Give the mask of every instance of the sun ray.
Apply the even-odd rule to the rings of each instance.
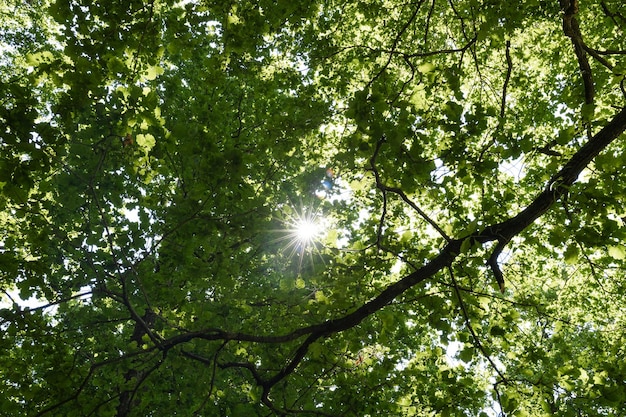
[[[313,261],[313,254],[319,250],[319,246],[324,237],[325,233],[328,228],[328,222],[321,214],[320,207],[309,207],[301,204],[299,209],[292,204],[282,210],[283,219],[281,220],[284,227],[276,231],[282,235],[274,241],[283,242],[286,255],[290,258],[298,257],[298,273],[301,270],[304,259],[307,258]]]

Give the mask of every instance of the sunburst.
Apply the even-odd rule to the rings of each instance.
[[[325,227],[317,211],[313,209],[302,208],[299,212],[295,211],[289,220],[287,220],[286,237],[288,241],[288,247],[293,247],[298,251],[306,252],[314,247],[316,242],[322,237]]]
[[[276,240],[284,242],[285,253],[291,258],[295,256],[299,257],[298,267],[301,267],[305,257],[312,259],[314,253],[318,251],[325,234],[328,227],[328,221],[321,214],[319,208],[301,206],[299,210],[292,205],[283,212],[284,219],[283,220],[284,228],[278,232],[284,235]]]

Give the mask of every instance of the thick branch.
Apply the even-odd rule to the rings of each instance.
[[[570,38],[574,47],[575,52],[583,80],[585,95],[585,103],[589,104],[593,103],[595,90],[591,68],[588,61],[584,46],[584,44],[576,16],[578,12],[578,0],[559,0],[564,13],[563,18],[563,28],[564,34]]]

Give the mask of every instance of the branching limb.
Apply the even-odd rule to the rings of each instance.
[[[91,296],[93,294],[92,291],[85,291],[87,292],[77,293],[68,297],[60,298],[42,305],[34,307],[30,307],[26,310],[22,311],[22,313],[33,313],[40,310],[44,310],[67,302],[73,300]],[[13,305],[20,305],[11,297],[10,293],[3,289],[2,291],[6,297],[10,300]]]
[[[584,44],[576,16],[578,12],[578,0],[560,0],[561,7],[563,11],[563,28],[564,34],[570,38],[574,47],[575,52],[583,80],[585,95],[585,103],[590,104],[594,102],[595,90],[592,72],[586,54]]]
[[[377,188],[381,189],[383,201],[383,204],[380,218],[377,229],[377,236],[376,245],[379,249],[381,247],[382,237],[384,225],[387,209],[387,197],[386,190],[379,187],[378,185],[381,184],[381,178],[379,173],[376,167],[376,160],[379,152],[382,145],[385,141],[385,136],[379,139],[376,145],[375,151],[370,159],[370,170],[373,172],[377,186]]]
[[[478,37],[474,36],[463,46],[456,48],[444,49],[421,52],[414,52],[412,53],[395,50],[391,50],[386,48],[375,48],[368,45],[353,45],[344,47],[330,55],[328,58],[348,50],[362,48],[360,49],[365,49],[375,54],[385,54],[398,55],[405,59],[418,58],[440,55],[446,55],[459,53],[463,54],[477,42]]]
[[[503,402],[502,397],[498,388],[499,385],[505,381],[495,381],[497,382],[493,385],[494,391],[496,395],[497,402],[501,410],[504,410]],[[499,416],[504,417],[506,417],[506,414],[502,411],[499,415]]]
[[[122,391],[119,396],[119,404],[117,410],[117,417],[127,417],[131,412],[135,398],[141,387],[150,375],[153,372],[161,366],[165,358],[165,354],[158,361],[147,369],[143,370],[130,370],[125,376],[128,381],[135,377],[137,380],[132,390]]]
[[[452,240],[438,224],[433,220],[422,210],[399,188],[386,186],[383,182],[376,166],[376,160],[381,147],[384,142],[384,138],[383,138],[377,142],[377,145],[373,155],[370,160],[370,168],[374,175],[377,189],[380,189],[383,194],[384,203],[386,208],[386,192],[391,192],[400,196],[402,200],[418,213],[418,215],[424,219],[428,223],[448,242]]]
[[[597,61],[610,70],[613,70],[614,66],[603,57],[601,55],[600,51],[594,50],[596,49],[591,48],[581,41],[581,42],[583,49]]]
[[[516,215],[502,222],[487,227],[475,237],[481,243],[495,240],[510,239],[518,234],[542,215],[558,200],[568,192],[570,186],[575,182],[582,171],[597,155],[626,130],[626,108],[623,108],[614,118],[605,125],[601,131],[583,145],[570,159],[559,172],[553,175],[542,192],[537,195],[530,205]]]
[[[225,362],[227,363],[218,364],[218,367],[221,369],[238,368],[247,369],[251,374],[258,386],[264,387],[268,383],[262,378],[257,369],[253,364],[246,362]]]
[[[448,54],[463,53],[473,46],[477,42],[478,38],[476,35],[470,39],[466,44],[458,48],[446,49],[438,50],[423,52],[409,53],[405,54],[406,57],[411,58],[421,57],[425,57],[444,54]]]
[[[626,130],[626,107],[606,124],[604,128],[576,152],[561,170],[554,175],[545,188],[528,207],[513,217],[500,223],[489,226],[470,236],[452,240],[433,258],[422,266],[386,288],[375,297],[352,312],[342,317],[295,330],[288,334],[277,336],[261,336],[237,333],[230,333],[216,329],[204,332],[197,332],[182,334],[168,339],[163,345],[171,347],[197,338],[207,340],[235,340],[262,343],[281,343],[295,340],[306,335],[307,337],[297,349],[288,364],[277,374],[265,383],[269,387],[274,385],[294,371],[305,356],[311,344],[321,338],[345,331],[356,326],[368,317],[385,307],[409,289],[433,276],[451,264],[459,255],[462,243],[466,238],[472,238],[481,243],[496,241],[500,242],[491,256],[497,260],[498,253],[511,238],[517,235],[529,226],[542,215],[561,197],[567,192],[569,186],[574,183],[579,174],[595,156]]]
[[[122,356],[108,359],[91,365],[87,373],[76,390],[65,399],[51,405],[45,407],[35,414],[35,417],[39,417],[47,414],[77,399],[85,389],[97,370],[106,366],[117,365],[125,360],[156,351],[152,348],[147,350],[133,352]]]
[[[423,265],[387,287],[370,300],[346,315],[317,324],[296,329],[283,335],[264,335],[228,332],[220,329],[208,329],[204,331],[181,333],[155,344],[154,348],[134,353],[134,355],[143,355],[156,350],[166,351],[176,346],[195,339],[219,341],[223,343],[232,340],[262,344],[279,344],[304,338],[281,370],[269,379],[263,379],[258,370],[251,364],[232,363],[222,364],[223,368],[236,367],[249,369],[255,381],[262,387],[264,392],[263,401],[269,407],[273,407],[269,398],[269,391],[273,386],[293,373],[305,357],[311,345],[316,341],[355,327],[365,320],[391,303],[411,288],[431,278],[446,268],[459,256],[462,243],[465,239],[470,238],[482,243],[497,241],[499,242],[491,257],[497,260],[497,254],[505,244],[528,227],[553,206],[556,201],[563,197],[585,167],[604,149],[626,130],[626,108],[624,108],[595,135],[574,154],[561,170],[554,174],[545,187],[535,198],[530,205],[516,215],[499,223],[488,226],[483,229],[463,238],[452,239],[432,258]],[[78,397],[92,377],[96,369],[108,364],[114,364],[131,356],[127,355],[123,358],[115,358],[109,361],[93,365],[79,388],[67,399],[42,411],[38,415],[42,415],[67,403]]]
[[[149,301],[137,274],[129,255],[122,249],[117,249],[111,226],[106,213],[94,184],[95,174],[100,171],[104,163],[107,152],[103,151],[100,156],[97,166],[94,171],[94,175],[90,179],[87,184],[98,212],[108,246],[116,268],[115,273],[122,289],[122,302],[130,313],[131,317],[142,329],[150,338],[152,342],[157,345],[161,342],[160,338],[157,334],[153,332],[150,326],[146,324],[141,316],[136,310],[130,301],[128,283],[128,272],[123,269],[122,265],[128,265],[138,281],[138,286],[143,296],[148,307],[148,311],[152,311]],[[121,251],[121,256],[117,253]]]
[[[612,12],[607,6],[605,1],[601,1],[600,4],[602,8],[605,15],[613,20],[614,24],[619,27],[622,27],[623,24],[626,23],[626,17],[621,14],[618,12]],[[621,24],[620,22],[621,19]]]
[[[398,33],[394,39],[388,54],[387,60],[376,75],[370,80],[366,88],[366,91],[376,79],[380,77],[390,64],[396,52],[399,43],[403,35],[414,20],[415,20],[420,9],[425,0],[419,0],[418,4],[414,9],[410,17],[400,29]]]
[[[388,187],[383,184],[378,184],[378,188],[383,188],[387,191],[392,192],[400,196],[402,200],[418,213],[418,215],[424,219],[428,223],[448,242],[452,240],[438,224],[432,219],[411,200],[401,189],[393,187]]]

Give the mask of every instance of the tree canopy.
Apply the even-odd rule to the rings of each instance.
[[[626,175],[624,149],[626,122],[626,4],[621,0],[531,0],[520,2],[489,0],[274,0],[106,0],[7,0],[0,5],[0,269],[0,415],[7,416],[497,416],[626,416]]]

